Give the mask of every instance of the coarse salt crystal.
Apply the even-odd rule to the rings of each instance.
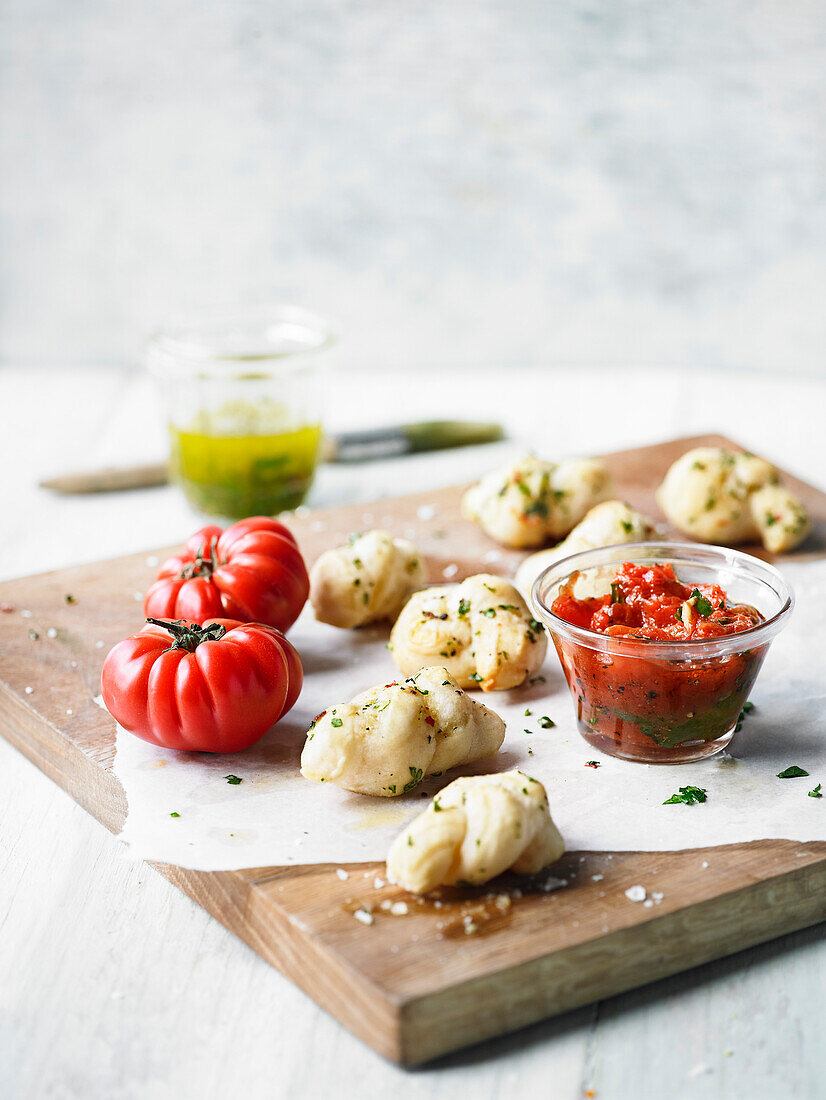
[[[407,915],[409,911],[408,909],[408,905],[404,902],[399,901],[392,904],[390,910],[391,914],[395,916]]]
[[[345,881],[349,879],[349,873],[345,870],[341,868],[337,868],[336,872],[337,876],[340,880]]]
[[[704,870],[705,869],[709,867],[709,865],[708,861],[702,861],[701,866]]]
[[[454,563],[449,563],[443,570],[443,576],[448,579],[453,577],[457,574],[459,569],[458,565]]]
[[[316,532],[320,532],[325,530],[326,526],[325,522],[320,520],[314,520],[310,526],[312,531]]]
[[[374,888],[378,890],[382,888],[385,884],[384,880],[379,877],[375,877],[373,883]]]
[[[502,559],[501,551],[493,549],[485,553],[482,558],[482,562],[489,563],[496,562]]]
[[[652,899],[646,899],[643,903],[643,907],[649,908],[653,907],[654,903]]]
[[[104,644],[105,644],[103,640],[97,640],[95,643],[95,648],[103,648]]]
[[[137,590],[133,592],[133,599],[137,602],[141,602],[143,599],[143,593]]]
[[[417,517],[424,521],[434,518],[437,513],[436,507],[432,505],[422,505],[417,510]]]
[[[156,567],[159,563],[159,559],[156,555],[151,555],[146,558],[145,563],[147,567]]]
[[[353,915],[354,915],[355,919],[366,925],[372,925],[374,921],[373,915],[363,909],[356,909]]]
[[[47,630],[47,637],[51,638],[55,638],[58,636],[58,632],[56,628],[52,627]]]
[[[631,902],[640,902],[646,899],[646,889],[641,885],[634,885],[625,890],[625,895]]]
[[[659,904],[662,900],[664,896],[663,892],[654,891],[652,893],[652,897],[655,903]]]
[[[72,708],[67,708],[66,713],[66,714],[70,716],[73,715],[73,710]]]
[[[597,882],[603,880],[604,876],[603,874],[599,873],[600,874],[595,874],[591,876],[593,881]]]
[[[24,690],[26,694],[32,694],[34,689],[30,686],[26,686]]]
[[[29,610],[23,609],[20,613],[22,617],[27,618],[31,618],[33,613]]]

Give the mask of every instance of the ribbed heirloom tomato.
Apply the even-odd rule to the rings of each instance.
[[[221,753],[235,752],[249,747],[292,708],[300,692],[304,675],[297,651],[277,629],[258,623],[243,623],[226,619],[211,619],[202,626],[181,621],[167,622],[151,619],[143,630],[117,644],[106,657],[101,676],[102,697],[108,710],[122,727],[143,740],[166,748]]]
[[[309,592],[309,580],[306,567],[293,535],[284,525],[268,517],[249,517],[225,529],[212,525],[203,527],[187,541],[184,551],[164,562],[158,573],[158,578],[145,596],[144,616],[167,619],[181,619],[201,624],[210,618],[226,617],[248,622],[261,622],[284,632],[294,623],[305,603]]]

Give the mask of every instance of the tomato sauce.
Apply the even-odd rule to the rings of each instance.
[[[695,643],[740,633],[764,621],[754,607],[731,603],[721,586],[681,584],[670,564],[625,562],[614,578],[606,595],[582,599],[574,597],[575,574],[553,602],[552,613],[575,626],[627,642],[627,651],[619,654],[588,646],[551,631],[575,702],[581,732],[592,745],[614,755],[638,761],[671,763],[700,758],[720,750],[722,739],[729,739],[759,670],[767,647],[749,648],[745,641],[743,651],[702,658],[675,645],[673,657],[649,657],[645,651],[648,643]]]

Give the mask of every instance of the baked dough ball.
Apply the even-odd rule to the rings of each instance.
[[[551,817],[546,791],[541,783],[518,770],[498,774],[459,778],[443,789],[394,841],[387,858],[387,875],[391,881],[414,893],[426,893],[441,885],[482,884],[507,870],[526,874],[535,873],[558,860],[564,852],[564,842]]]
[[[317,619],[337,627],[352,628],[376,621],[395,619],[410,595],[426,583],[427,575],[422,555],[412,543],[392,536],[387,531],[376,530],[353,537],[347,545],[327,551],[318,558],[310,572],[310,599]]]
[[[491,472],[465,493],[462,502],[462,516],[477,523],[494,539],[506,546],[517,548],[538,547],[552,539],[557,540],[567,534],[593,506],[608,495],[610,488],[610,475],[603,463],[595,459],[577,459],[554,463],[528,456],[502,470]]]
[[[499,716],[463,692],[443,667],[426,667],[406,681],[369,689],[346,704],[338,704],[319,715],[309,730],[301,759],[301,772],[307,779],[330,783],[361,794],[391,796],[403,794],[417,786],[426,776],[481,759],[498,751],[504,739],[505,725]]]
[[[719,448],[704,447],[688,451],[672,465],[658,491],[658,502],[672,523],[686,533],[701,541],[729,545],[760,539],[767,548],[776,553],[791,550],[803,540],[811,529],[811,521],[801,502],[781,486],[779,471],[764,459]]]
[[[538,670],[545,658],[547,643],[544,626],[533,618],[525,602],[511,582],[495,575],[479,574],[468,578],[459,584],[438,585],[419,591],[408,601],[392,629],[390,643],[393,659],[404,676],[427,664],[443,664],[458,685],[464,688],[480,687],[484,691],[513,689]]]
[[[529,599],[534,582],[541,572],[556,561],[576,553],[612,545],[653,540],[658,534],[655,523],[648,517],[636,511],[623,501],[613,500],[596,505],[557,547],[542,550],[525,558],[518,568],[515,578],[516,587]]]

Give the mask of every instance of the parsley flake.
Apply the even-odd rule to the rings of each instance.
[[[806,777],[810,774],[805,770],[796,765],[792,765],[777,774],[777,777],[782,779],[802,777]]]
[[[690,786],[680,787],[677,792],[663,802],[664,805],[681,803],[691,805],[698,803],[704,803],[707,799],[707,790],[699,787],[688,785]]]
[[[224,777],[227,783],[231,785],[239,785],[244,781],[239,777],[233,774],[229,774]]]

